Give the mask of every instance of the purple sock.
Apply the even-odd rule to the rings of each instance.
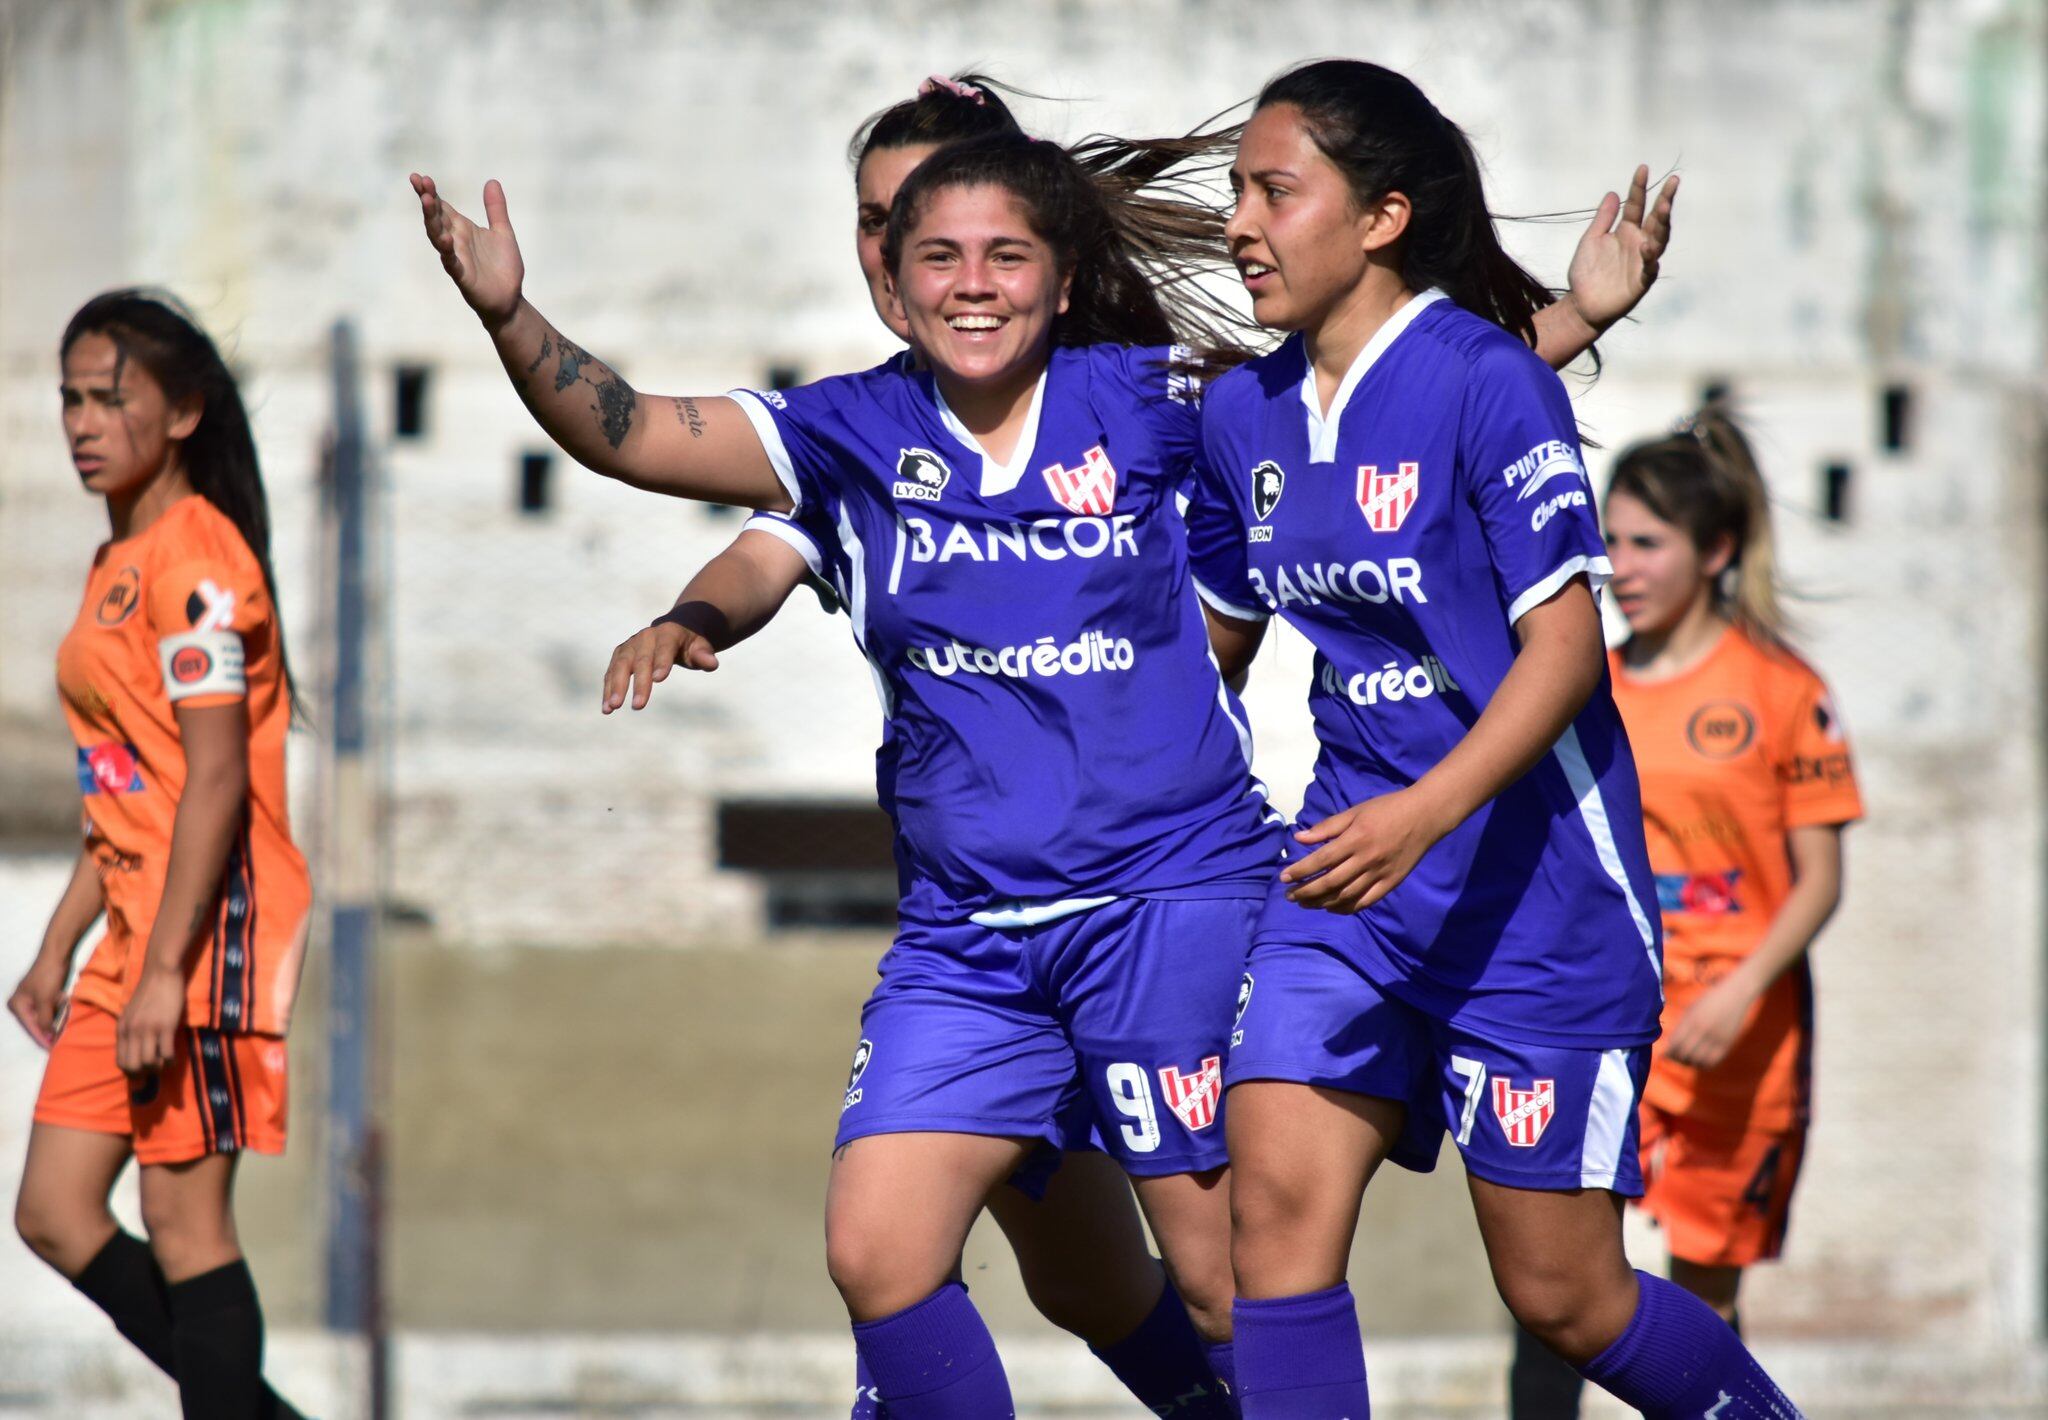
[[[1799,1411],[1761,1368],[1739,1338],[1711,1308],[1682,1288],[1638,1271],[1640,1295],[1636,1313],[1618,1340],[1580,1370],[1585,1377],[1654,1420],[1799,1420]]]
[[[1354,1301],[1347,1284],[1321,1291],[1269,1300],[1237,1299],[1233,1309],[1239,1400],[1246,1420],[1368,1420],[1370,1412],[1363,1349]]]
[[[1233,1342],[1210,1343],[1206,1348],[1210,1368],[1220,1384],[1226,1397],[1233,1417],[1242,1415],[1238,1402],[1234,1348]]]
[[[1234,1420],[1235,1412],[1211,1368],[1205,1348],[1176,1289],[1168,1281],[1152,1311],[1130,1336],[1106,1348],[1089,1348],[1154,1415],[1179,1420]]]
[[[852,1325],[859,1356],[891,1420],[1013,1420],[1014,1408],[1006,1376],[989,1332],[961,1283],[949,1282],[923,1301],[884,1319]]]
[[[857,1346],[856,1353],[856,1393],[849,1420],[888,1420],[888,1409],[881,1402],[865,1360]]]

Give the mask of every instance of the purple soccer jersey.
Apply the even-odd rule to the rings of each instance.
[[[1432,292],[1411,299],[1361,353],[1323,416],[1301,338],[1215,382],[1204,399],[1200,466],[1188,519],[1196,584],[1218,610],[1244,620],[1280,614],[1315,646],[1309,698],[1321,749],[1301,817],[1304,825],[1414,783],[1456,745],[1482,713],[1516,656],[1515,621],[1578,576],[1598,587],[1610,572],[1569,401],[1557,377],[1512,335]],[[1604,676],[1600,688],[1543,760],[1434,847],[1404,882],[1371,908],[1348,918],[1269,899],[1259,939],[1326,942],[1387,992],[1442,1022],[1507,1041],[1606,1049],[1653,1041],[1661,1002],[1660,939],[1633,761]]]
[[[905,918],[941,923],[1016,905],[1121,897],[1241,897],[1262,895],[1279,861],[1276,827],[1249,767],[1249,732],[1210,655],[1204,618],[1187,574],[1186,530],[1177,508],[1199,433],[1191,383],[1173,371],[1168,350],[1101,346],[1054,350],[1013,459],[999,466],[946,407],[931,377],[899,358],[867,372],[774,393],[736,392],[796,505],[792,537],[841,596],[885,707],[885,740],[877,758],[880,801],[896,820]]]

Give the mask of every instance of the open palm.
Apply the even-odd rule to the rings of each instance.
[[[414,172],[409,180],[419,197],[427,235],[461,294],[486,325],[494,328],[512,317],[519,305],[523,280],[523,263],[509,218],[502,186],[493,178],[484,188],[483,198],[488,227],[480,227],[440,198],[432,178]]]
[[[1653,207],[1646,212],[1649,169],[1639,165],[1625,200],[1607,193],[1589,227],[1580,239],[1569,267],[1569,298],[1581,318],[1596,331],[1603,331],[1635,307],[1658,277],[1659,262],[1669,243],[1671,215],[1680,178],[1674,173],[1662,184]]]

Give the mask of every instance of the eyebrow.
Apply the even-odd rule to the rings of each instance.
[[[914,245],[919,248],[934,247],[955,250],[960,250],[962,245],[957,239],[941,236],[932,236],[919,239]],[[988,240],[986,246],[991,249],[1012,246],[1031,246],[1031,239],[1023,236],[1009,235],[999,235]]]
[[[1255,171],[1247,175],[1250,179],[1265,182],[1277,177],[1291,179],[1299,177],[1293,170],[1269,167]]]

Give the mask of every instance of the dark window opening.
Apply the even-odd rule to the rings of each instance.
[[[803,383],[802,375],[800,369],[794,365],[776,364],[768,367],[766,374],[767,387],[772,390],[780,390],[793,388]]]
[[[885,814],[871,804],[785,800],[726,800],[717,810],[718,863],[721,867],[760,873],[767,890],[768,925],[772,928],[812,927],[887,928],[895,924],[898,886],[893,849],[893,827]]]
[[[1902,452],[1907,449],[1911,430],[1911,391],[1905,385],[1892,385],[1884,389],[1882,397],[1882,447],[1889,452]]]
[[[1848,516],[1853,469],[1847,462],[1831,462],[1824,465],[1822,471],[1822,512],[1827,521],[1838,523],[1846,521]]]
[[[430,371],[425,366],[401,366],[396,370],[394,405],[394,434],[400,438],[417,438],[426,434],[426,410]]]
[[[550,509],[552,489],[552,456],[545,452],[531,452],[521,455],[519,470],[518,507],[520,512],[527,515],[543,514]]]

